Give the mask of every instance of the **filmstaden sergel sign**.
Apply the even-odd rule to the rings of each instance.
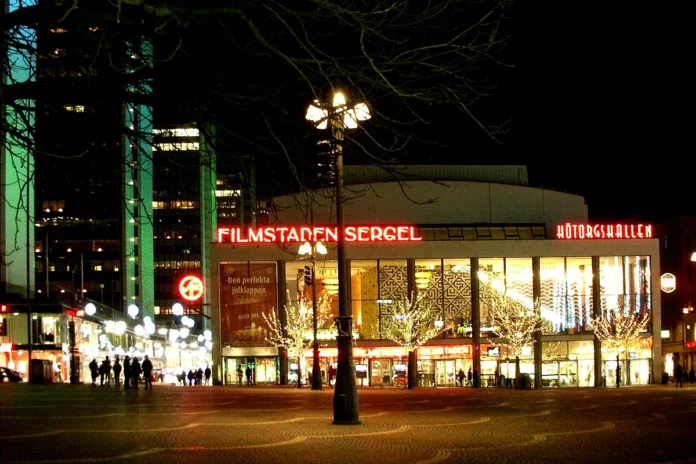
[[[653,226],[648,224],[625,224],[621,223],[615,224],[584,224],[566,223],[557,225],[556,232],[556,239],[573,240],[598,239],[649,239],[653,238]]]
[[[294,243],[317,242],[338,242],[338,228],[334,226],[303,226],[293,227],[268,226],[270,227],[250,228],[245,230],[239,227],[227,228],[217,228],[217,243]],[[345,242],[393,242],[422,241],[422,237],[417,234],[415,227],[403,225],[371,226],[345,226],[344,231]]]

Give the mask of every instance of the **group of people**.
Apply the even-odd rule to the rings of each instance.
[[[687,371],[681,364],[677,364],[674,369],[674,375],[676,387],[679,388],[679,387],[683,388],[684,381],[691,384],[696,383],[696,373],[692,367],[690,371]]]
[[[188,380],[188,386],[199,385],[210,385],[210,381],[212,372],[209,366],[204,370],[200,367],[196,370],[189,369],[188,375],[184,369],[180,374],[177,375],[177,380],[182,386],[186,386],[186,381]]]
[[[138,385],[142,374],[145,389],[152,389],[152,381],[153,365],[146,354],[141,364],[135,356],[132,360],[129,356],[125,356],[122,364],[118,355],[116,355],[113,366],[108,356],[99,365],[94,358],[89,364],[92,381],[92,385],[96,386],[97,377],[100,381],[100,386],[109,386],[112,379],[112,372],[115,387],[120,387],[121,379],[121,374],[123,371],[123,383],[125,389],[138,389]]]

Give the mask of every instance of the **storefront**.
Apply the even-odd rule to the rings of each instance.
[[[430,340],[418,351],[417,376],[419,386],[456,386],[459,372],[476,371],[482,386],[495,386],[515,376],[517,368],[539,387],[598,386],[615,382],[616,355],[595,340],[592,320],[614,310],[648,316],[650,323],[641,336],[640,349],[620,353],[623,383],[648,384],[663,372],[660,333],[660,299],[653,296],[659,289],[659,245],[649,224],[590,224],[582,197],[522,186],[475,182],[454,182],[445,187],[417,181],[412,193],[422,199],[436,191],[441,200],[423,207],[408,201],[393,181],[365,186],[364,194],[347,203],[345,229],[348,297],[353,319],[355,375],[359,386],[391,386],[407,362],[407,353],[385,335],[382,325],[392,314],[395,302],[406,301],[411,294],[419,294],[444,330],[434,339]],[[331,314],[337,317],[338,269],[336,239],[340,232],[330,221],[330,204],[313,212],[315,221],[325,217],[327,222],[304,226],[296,202],[283,197],[274,202],[286,207],[277,219],[283,222],[254,229],[220,228],[217,243],[211,245],[212,325],[215,339],[213,355],[217,383],[234,383],[234,377],[222,375],[231,368],[223,364],[229,350],[236,350],[240,364],[267,343],[268,326],[262,316],[283,307],[289,301],[311,298],[311,290],[330,299]],[[543,329],[515,360],[492,325],[489,311],[495,295],[503,295],[531,311],[538,301]],[[332,365],[336,362],[333,317],[318,330],[332,335],[319,340],[324,346],[319,366],[325,383],[330,383]],[[305,283],[310,261],[297,254],[300,245],[322,241],[329,251],[315,258],[313,287]],[[297,365],[306,375],[313,369],[311,351]],[[277,366],[275,382],[287,375]]]

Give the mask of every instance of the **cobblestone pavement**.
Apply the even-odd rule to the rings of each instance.
[[[696,462],[696,387],[677,389],[672,386],[631,387],[618,389],[559,389],[536,391],[454,388],[405,390],[389,389],[359,389],[361,426],[331,426],[333,390],[315,391],[285,387],[180,387],[156,385],[154,391],[122,391],[112,387],[6,384],[0,386],[0,463],[75,463],[106,462],[170,463],[278,462],[309,463],[461,463],[656,462]]]

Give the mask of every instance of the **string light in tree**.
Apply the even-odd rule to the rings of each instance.
[[[312,347],[313,341],[310,335],[313,329],[313,314],[312,301],[304,298],[296,302],[289,302],[284,308],[287,322],[284,327],[281,323],[276,310],[272,310],[268,313],[262,313],[263,317],[269,328],[268,333],[265,338],[267,342],[277,347],[285,348],[291,357],[304,357],[306,352]],[[327,295],[322,295],[317,302],[317,326],[322,327],[330,319],[330,301]]]
[[[544,321],[541,316],[541,305],[538,297],[531,308],[520,301],[488,285],[483,288],[484,301],[489,301],[488,313],[489,321],[499,336],[505,340],[505,345],[508,346],[513,356],[519,356],[523,348],[534,343],[534,335],[536,331],[541,329],[541,325]]]

